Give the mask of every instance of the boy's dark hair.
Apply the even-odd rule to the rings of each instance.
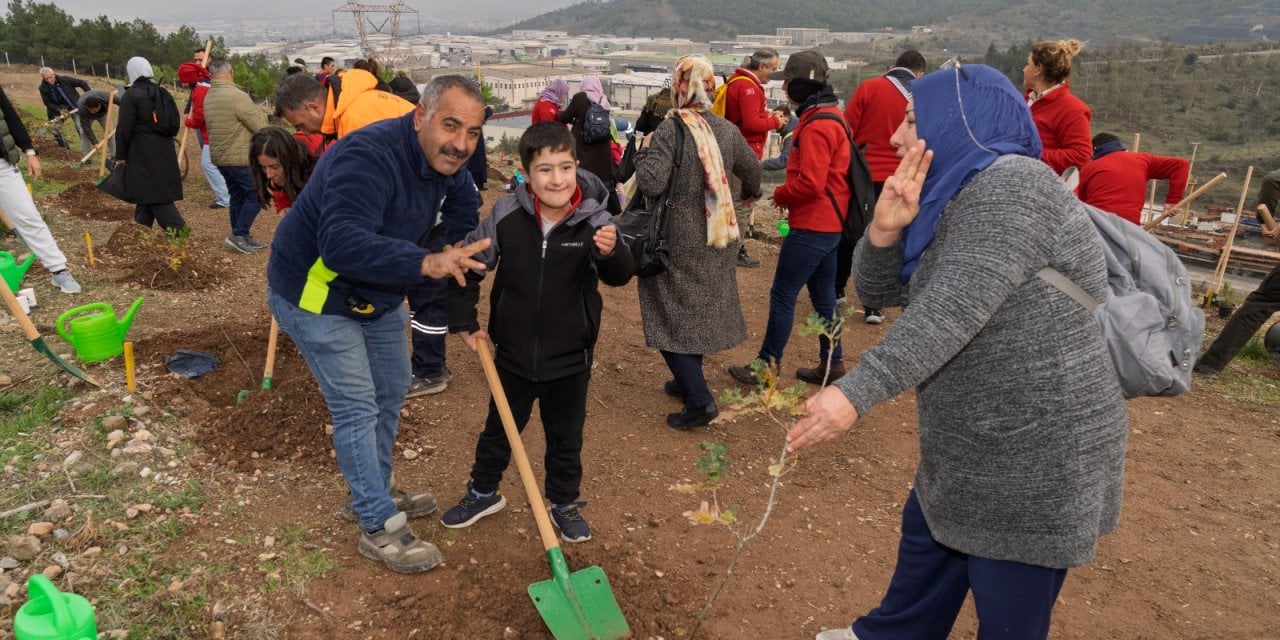
[[[1094,136],[1092,140],[1092,145],[1096,147],[1109,142],[1118,142],[1119,138],[1114,134],[1106,132],[1102,132]]]
[[[897,59],[894,64],[895,67],[905,68],[917,73],[923,73],[926,68],[926,62],[924,57],[917,50],[909,50],[902,53]]]
[[[334,58],[330,56],[324,56],[321,60],[321,68],[327,65],[335,62]]]
[[[197,53],[202,53],[206,52],[204,47],[199,47],[195,49],[194,49],[192,53],[194,54]]]
[[[553,153],[567,150],[577,160],[575,142],[567,127],[559,123],[547,121],[535,124],[529,127],[520,138],[518,148],[523,169],[527,172],[531,162],[536,154],[544,151]]]

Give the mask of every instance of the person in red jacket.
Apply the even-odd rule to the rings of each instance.
[[[1135,224],[1141,224],[1141,216],[1149,180],[1169,180],[1169,187],[1165,206],[1174,205],[1182,199],[1189,178],[1190,164],[1186,159],[1127,151],[1116,135],[1108,133],[1101,133],[1093,138],[1093,160],[1081,169],[1078,197],[1085,203],[1115,214]]]
[[[552,81],[542,90],[532,111],[531,124],[535,124],[546,121],[557,121],[562,105],[571,92],[570,87],[566,81],[560,78],[556,78]]]
[[[790,55],[784,70],[784,90],[796,108],[799,123],[795,131],[784,183],[775,190],[773,197],[775,204],[789,209],[790,232],[783,240],[770,293],[770,304],[766,332],[757,356],[777,371],[794,323],[795,303],[801,288],[807,288],[814,309],[821,317],[833,320],[837,313],[835,290],[836,253],[842,236],[842,225],[835,207],[846,207],[851,193],[847,177],[852,148],[833,88],[827,82],[828,65],[819,51],[809,50]],[[797,379],[816,384],[833,381],[844,374],[840,342],[831,345],[825,337],[820,337],[818,367],[797,369]],[[756,382],[750,366],[728,366],[729,374],[740,383],[754,386]],[[829,374],[826,366],[829,352],[831,366]]]
[[[881,77],[870,79],[858,85],[845,110],[844,116],[851,130],[854,141],[861,149],[870,169],[877,198],[886,179],[894,173],[900,162],[896,150],[890,143],[890,139],[904,118],[907,104],[911,97],[910,82],[924,74],[927,62],[918,51],[908,50],[899,55],[893,66]],[[838,302],[843,303],[852,268],[852,256],[858,238],[843,238],[837,256],[836,289]],[[882,309],[868,307],[864,311],[864,321],[869,324],[880,324],[884,318]]]
[[[198,143],[201,148],[201,168],[216,199],[208,206],[212,209],[228,208],[230,204],[230,196],[224,178],[212,162],[208,142],[208,134],[203,107],[205,97],[210,88],[210,74],[201,63],[205,53],[203,48],[194,51],[195,62],[185,62],[178,66],[177,75],[180,82],[190,85],[192,89],[187,107],[187,114],[184,123],[187,128],[198,131]]]
[[[1043,149],[1042,160],[1060,174],[1069,167],[1081,167],[1090,161],[1092,150],[1090,124],[1092,115],[1089,107],[1070,92],[1071,59],[1085,46],[1078,39],[1039,42],[1033,46],[1023,71],[1027,102],[1041,138]]]
[[[777,71],[780,62],[778,53],[774,48],[764,47],[757,50],[744,60],[743,65],[728,78],[725,89],[725,118],[737,127],[759,159],[763,159],[764,149],[769,133],[782,127],[786,122],[768,109],[763,85]],[[750,229],[751,207],[741,200],[734,200],[739,229]],[[758,267],[761,261],[749,256],[744,242],[739,248],[738,265],[744,267]],[[731,189],[734,194],[741,193],[740,185],[736,182],[736,177],[730,176]]]

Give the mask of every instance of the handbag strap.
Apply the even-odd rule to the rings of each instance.
[[[666,188],[660,198],[655,204],[655,225],[657,232],[654,237],[656,246],[665,243],[668,236],[669,220],[667,213],[667,204],[671,196],[679,171],[684,150],[683,144],[685,135],[683,122],[677,117],[670,118],[675,123],[676,137],[671,170]]]

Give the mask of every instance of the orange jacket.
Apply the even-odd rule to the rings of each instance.
[[[353,69],[346,72],[341,79],[341,91],[335,106],[332,91],[327,94],[325,114],[321,130],[324,135],[340,138],[351,132],[374,122],[401,116],[415,109],[414,105],[390,93],[376,89],[377,79],[368,71]]]

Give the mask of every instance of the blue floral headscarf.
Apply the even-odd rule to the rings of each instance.
[[[934,238],[940,218],[948,202],[979,172],[989,166],[1001,155],[1014,154],[1039,159],[1042,151],[1039,135],[1025,101],[1007,77],[993,68],[983,65],[961,65],[957,63],[930,73],[914,81],[912,87],[917,134],[935,154],[921,193],[919,214],[903,232],[902,244],[903,260],[900,276],[903,283],[908,282],[918,265],[920,257]]]

